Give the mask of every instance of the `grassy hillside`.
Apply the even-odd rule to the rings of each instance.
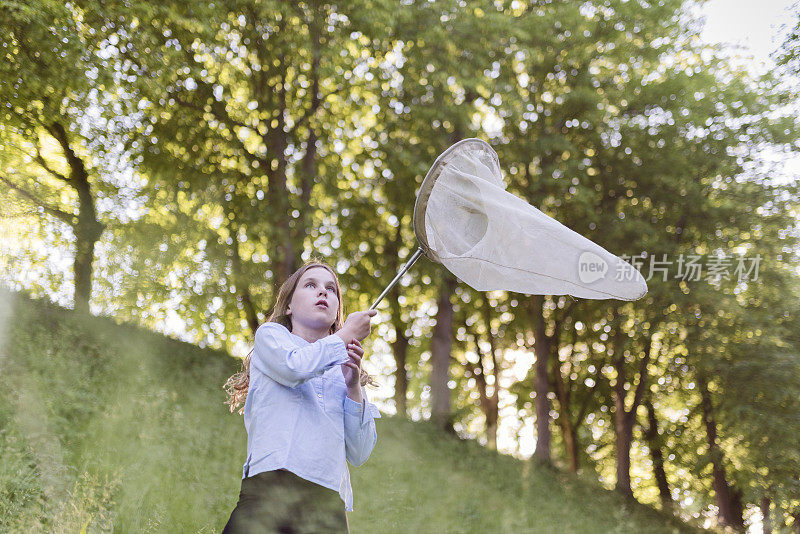
[[[85,317],[42,301],[35,301],[0,290],[0,532],[98,532],[220,532],[237,500],[246,440],[241,415],[228,413],[221,385],[241,364],[224,353],[204,349],[105,318]],[[629,503],[593,482],[539,468],[483,449],[478,444],[440,435],[428,425],[385,416],[377,421],[378,443],[368,463],[351,470],[356,508],[349,516],[352,533],[503,532],[685,532],[693,529],[646,507]]]

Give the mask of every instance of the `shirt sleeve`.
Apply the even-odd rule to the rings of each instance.
[[[285,327],[277,323],[265,323],[256,330],[254,351],[251,362],[259,371],[286,387],[295,387],[323,373],[335,365],[347,362],[349,359],[344,341],[338,336],[333,334],[314,342],[298,348]]]
[[[369,457],[377,441],[377,432],[374,418],[381,418],[380,410],[373,404],[368,402],[366,392],[362,386],[362,402],[358,403],[346,395],[344,399],[344,425],[346,458],[354,466],[362,465]]]

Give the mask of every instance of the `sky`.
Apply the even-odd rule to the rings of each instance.
[[[701,11],[706,18],[703,34],[704,39],[708,42],[733,44],[743,46],[742,55],[752,55],[755,63],[762,61],[772,66],[769,55],[780,46],[791,24],[792,18],[789,10],[798,0],[761,0],[755,2],[751,0],[710,0]],[[783,24],[788,27],[783,30],[779,27]]]
[[[800,0],[762,0],[758,1],[738,0],[709,0],[700,11],[705,20],[702,35],[703,40],[709,43],[719,43],[731,45],[730,53],[741,57],[741,61],[749,67],[752,72],[764,72],[776,66],[770,55],[780,48],[786,36],[796,23],[797,17],[791,14],[800,12],[799,4]],[[800,176],[800,156],[788,158],[780,154],[765,154],[765,159],[778,162],[787,176]]]

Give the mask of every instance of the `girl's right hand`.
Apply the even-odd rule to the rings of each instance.
[[[350,343],[354,337],[360,341],[364,340],[370,333],[371,329],[370,321],[372,317],[376,315],[378,311],[374,310],[359,311],[351,313],[347,318],[342,329],[335,333],[340,336],[346,344]]]

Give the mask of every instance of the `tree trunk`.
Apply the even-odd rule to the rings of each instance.
[[[577,431],[576,425],[573,424],[570,412],[572,401],[569,373],[572,368],[572,363],[570,359],[569,363],[569,367],[566,371],[566,378],[562,373],[560,358],[554,357],[552,360],[552,388],[556,395],[559,416],[558,421],[561,430],[565,456],[567,459],[570,471],[576,473],[579,467]],[[574,338],[572,344],[574,348]],[[577,424],[581,424],[579,419]]]
[[[617,320],[617,311],[614,312],[615,331],[613,349],[613,365],[616,371],[616,380],[613,386],[615,442],[616,452],[616,480],[615,487],[616,491],[629,498],[633,498],[630,475],[630,449],[632,442],[632,435],[634,418],[630,416],[625,406],[627,391],[624,387],[627,381],[627,373],[624,354],[623,338],[620,324]]]
[[[644,400],[644,405],[647,411],[648,425],[644,432],[644,437],[647,442],[650,453],[653,466],[654,476],[659,492],[662,509],[667,510],[673,508],[673,502],[669,485],[665,470],[665,462],[663,452],[661,446],[661,440],[654,408],[651,399]]]
[[[407,417],[407,399],[408,377],[406,365],[409,339],[405,334],[406,325],[403,320],[399,301],[400,293],[400,285],[396,284],[390,291],[388,295],[388,300],[391,313],[391,321],[395,334],[395,340],[391,345],[396,366],[395,375],[394,398],[397,414]],[[399,247],[402,242],[401,224],[398,224],[393,240],[387,242],[385,249],[388,266],[391,272],[399,272]]]
[[[633,430],[636,419],[636,413],[644,395],[647,376],[647,366],[650,360],[652,347],[652,338],[647,338],[644,347],[644,353],[639,363],[638,379],[630,409],[626,409],[627,391],[624,386],[629,380],[626,366],[624,337],[621,330],[619,321],[617,321],[618,313],[615,308],[614,313],[615,330],[612,361],[617,375],[613,388],[615,409],[614,416],[616,452],[616,482],[615,489],[626,497],[633,499],[630,472],[630,450],[633,439]]]
[[[715,494],[715,501],[717,505],[720,522],[725,526],[730,526],[741,531],[744,527],[744,522],[741,513],[737,514],[737,508],[730,484],[728,483],[724,464],[724,454],[717,442],[717,429],[713,411],[713,404],[706,379],[702,374],[698,374],[698,388],[701,395],[701,403],[703,419],[712,465],[712,482]]]
[[[480,350],[479,343],[479,339],[477,335],[473,335],[476,351],[480,362],[471,365],[471,374],[476,379],[477,387],[479,393],[481,409],[484,414],[486,422],[486,426],[487,448],[496,450],[496,421],[491,420],[492,415],[491,402],[488,395],[487,384],[483,362],[483,357]]]
[[[559,357],[553,357],[552,378],[553,389],[558,400],[559,418],[558,418],[564,444],[564,452],[571,472],[576,473],[580,468],[580,445],[578,437],[578,429],[582,424],[594,394],[600,383],[602,370],[604,365],[603,361],[598,361],[594,383],[588,391],[584,392],[582,404],[575,409],[572,392],[576,383],[571,377],[574,364],[573,356],[577,336],[573,334],[568,344],[573,347],[567,360],[568,366],[562,370],[562,363]],[[568,308],[557,324],[557,330],[553,337],[556,346],[561,347],[560,328],[570,309]],[[590,357],[594,361],[594,355],[590,347]],[[577,382],[579,389],[583,383]]]
[[[76,234],[75,255],[73,264],[74,280],[74,310],[89,314],[89,304],[91,296],[91,290],[93,271],[94,249],[96,241],[89,238],[81,230]]]
[[[235,212],[227,211],[234,216],[225,218],[231,222],[228,227],[232,241],[231,246],[231,258],[232,270],[235,288],[237,293],[236,297],[241,308],[245,313],[246,320],[253,336],[258,328],[259,324],[257,313],[249,287],[248,280],[244,272],[241,257],[238,236],[239,232],[235,217]]]
[[[88,313],[93,273],[94,249],[104,229],[104,225],[97,220],[97,214],[94,200],[88,178],[88,173],[83,161],[74,151],[71,146],[67,131],[61,123],[56,121],[49,126],[48,131],[58,142],[67,160],[70,169],[69,178],[69,184],[74,188],[78,195],[78,209],[77,220],[73,228],[76,237],[75,254],[73,265],[74,275],[74,309]]]
[[[278,104],[275,114],[277,124],[264,135],[264,141],[271,159],[268,174],[269,180],[267,194],[269,210],[274,214],[275,226],[275,231],[272,236],[273,242],[270,253],[270,261],[273,278],[274,295],[277,296],[280,286],[295,270],[296,253],[292,234],[290,193],[287,188],[286,171],[287,163],[285,153],[288,141],[285,129],[286,91],[287,75],[285,69],[281,72],[281,80],[278,86]],[[276,59],[279,63],[284,64],[284,57],[281,53]]]
[[[488,449],[497,450],[497,435],[499,415],[499,402],[500,370],[496,355],[496,349],[494,337],[491,330],[490,317],[490,308],[485,306],[484,315],[487,322],[487,335],[489,339],[490,347],[490,355],[493,367],[492,371],[494,378],[494,382],[492,395],[488,397],[488,404],[486,412],[487,426],[486,424],[487,442]]]
[[[497,440],[498,422],[496,413],[491,411],[487,414],[486,429],[487,445],[486,445],[489,450],[497,451]]]
[[[632,434],[633,426],[631,418],[624,408],[624,396],[615,393],[615,411],[614,415],[615,433],[616,457],[616,482],[615,489],[624,496],[629,498],[633,498],[630,474],[630,450],[632,443]]]
[[[392,350],[396,364],[395,377],[395,385],[394,398],[397,414],[407,417],[407,399],[408,379],[406,363],[409,341],[404,332],[405,325],[399,317],[393,312],[392,322],[395,330],[395,340],[392,344]]]
[[[760,500],[759,507],[762,514],[762,530],[763,534],[771,534],[772,530],[772,526],[770,514],[770,497],[765,496]]]
[[[300,201],[300,215],[294,222],[293,234],[295,243],[302,245],[307,233],[307,229],[312,219],[313,210],[310,205],[312,191],[316,182],[317,174],[317,145],[318,135],[315,129],[317,126],[312,119],[321,104],[319,71],[320,65],[321,45],[320,41],[319,14],[315,7],[312,11],[313,20],[309,26],[310,37],[312,41],[312,58],[310,76],[312,81],[310,90],[311,102],[309,109],[310,114],[307,123],[308,133],[305,152],[302,162]]]
[[[457,283],[456,279],[448,273],[443,273],[443,279],[441,283],[437,303],[436,323],[434,327],[431,343],[431,358],[432,362],[431,383],[431,397],[432,403],[431,418],[436,426],[449,432],[454,433],[451,411],[451,395],[447,383],[449,379],[449,367],[451,356],[453,322],[454,310],[450,300]]]
[[[499,377],[497,362],[494,356],[495,346],[490,324],[491,313],[488,306],[484,306],[484,318],[490,343],[491,357],[493,364],[493,376],[495,380],[492,396],[488,395],[488,386],[486,376],[487,372],[484,363],[484,355],[480,347],[478,334],[470,329],[468,325],[464,324],[464,328],[469,332],[474,341],[475,349],[478,359],[477,363],[466,362],[469,369],[465,375],[475,377],[480,398],[480,405],[486,421],[485,427],[488,449],[497,450],[497,438],[499,395],[498,389]]]
[[[562,436],[564,443],[565,452],[568,462],[569,470],[575,474],[579,469],[579,462],[578,447],[577,430],[569,418],[569,414],[565,412],[559,415],[559,421],[562,432]]]
[[[544,297],[537,295],[532,297],[535,331],[535,340],[534,349],[536,358],[535,367],[536,374],[534,383],[537,439],[535,450],[533,455],[534,459],[543,464],[552,464],[551,447],[550,411],[551,408],[549,396],[550,388],[550,382],[548,374],[548,363],[551,351],[551,340],[546,334],[546,327],[543,313]]]
[[[742,491],[734,485],[731,485],[731,499],[733,514],[734,518],[740,519],[740,524],[734,528],[745,531],[744,520],[744,497]]]
[[[317,148],[316,146],[317,140],[316,132],[312,129],[313,125],[310,124],[306,152],[303,158],[302,165],[302,169],[300,173],[301,181],[301,188],[299,197],[300,213],[298,218],[292,219],[293,225],[291,233],[294,241],[302,246],[306,237],[308,227],[312,220],[314,210],[311,205],[311,194],[315,184]]]

